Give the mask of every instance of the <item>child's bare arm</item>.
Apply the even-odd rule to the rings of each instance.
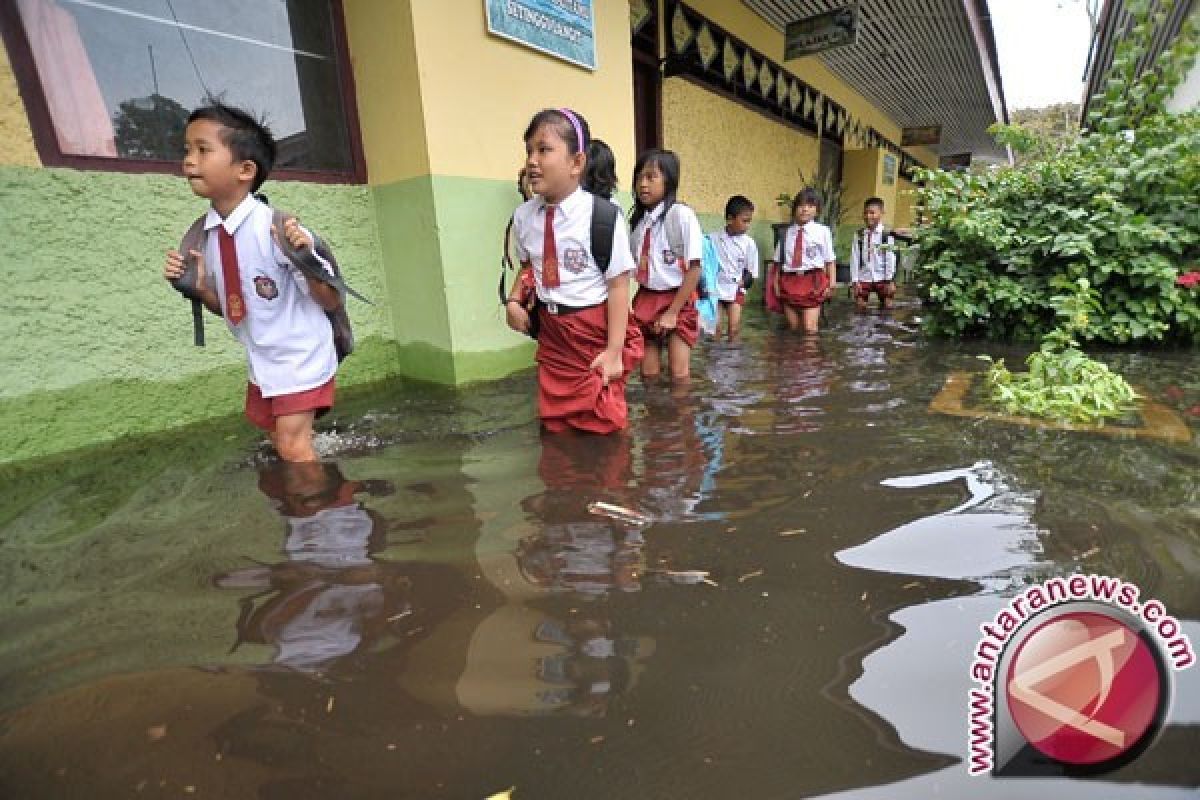
[[[334,311],[342,305],[343,299],[336,289],[327,283],[317,280],[307,281],[308,291],[313,300],[325,311]],[[310,234],[300,226],[295,217],[289,217],[285,222],[282,234],[287,240],[291,247],[297,250],[313,247],[313,240]],[[272,230],[273,235],[278,232],[273,225]]]
[[[195,288],[205,306],[214,314],[222,315],[222,311],[216,290],[207,286],[207,272],[203,253],[193,249],[190,254],[197,261],[197,282]],[[163,277],[170,282],[176,280],[184,274],[186,268],[183,257],[178,250],[172,249],[167,251]]]

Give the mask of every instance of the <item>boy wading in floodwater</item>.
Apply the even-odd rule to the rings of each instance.
[[[194,193],[212,203],[203,223],[204,245],[186,254],[169,250],[163,276],[170,282],[183,277],[186,259],[195,259],[198,274],[195,291],[207,308],[224,317],[233,336],[246,348],[249,371],[244,410],[250,421],[267,432],[281,459],[297,462],[318,460],[313,445],[313,419],[332,408],[338,359],[328,312],[338,309],[343,301],[337,289],[319,280],[308,280],[289,260],[274,237],[282,234],[293,249],[312,248],[313,237],[293,219],[288,219],[282,232],[273,229],[273,210],[254,196],[269,174],[275,160],[276,144],[269,131],[245,111],[219,103],[193,110],[186,129],[183,173]],[[320,259],[332,276],[332,266]]]

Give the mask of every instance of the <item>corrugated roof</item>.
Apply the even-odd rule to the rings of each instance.
[[[942,126],[941,143],[932,148],[940,155],[970,152],[979,157],[1002,160],[1008,157],[986,131],[996,121],[1008,121],[987,0],[860,0],[860,25],[857,44],[825,51],[817,56],[831,70],[902,127]],[[746,5],[782,32],[787,23],[848,5],[847,0],[742,0]]]

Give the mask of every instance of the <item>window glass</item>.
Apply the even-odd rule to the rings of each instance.
[[[276,168],[347,172],[354,170],[347,117],[343,103],[331,0],[16,0],[61,151],[65,155],[94,156],[128,159],[180,159],[186,116],[210,94],[265,118],[280,146]]]

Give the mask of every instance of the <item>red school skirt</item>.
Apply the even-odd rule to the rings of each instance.
[[[824,269],[815,269],[802,272],[783,272],[780,277],[779,286],[779,300],[785,305],[801,308],[819,308],[824,301],[826,291],[829,286],[829,277]]]
[[[654,290],[639,286],[632,305],[632,315],[645,339],[657,342],[664,340],[662,336],[653,333],[653,324],[669,308],[679,289]],[[695,346],[699,335],[698,313],[693,299],[689,298],[677,315],[677,325],[674,331],[691,347]]]
[[[552,314],[543,306],[539,306],[541,328],[537,339],[538,391],[539,417],[547,431],[558,432],[573,429],[600,434],[608,434],[626,428],[628,419],[625,389],[628,376],[640,361],[644,352],[642,333],[631,320],[627,326],[622,358],[624,373],[605,386],[599,372],[591,368],[591,363],[607,346],[607,302],[568,314]]]

